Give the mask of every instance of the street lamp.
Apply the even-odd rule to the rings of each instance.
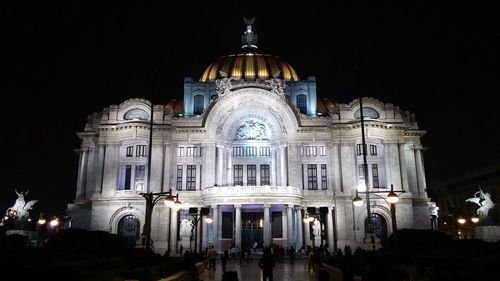
[[[144,228],[143,232],[145,236],[145,247],[147,250],[151,250],[151,226],[152,212],[155,205],[163,198],[165,198],[165,204],[170,207],[175,211],[179,211],[182,205],[178,198],[178,194],[174,196],[171,189],[166,192],[158,192],[138,193],[146,199],[146,207]]]
[[[189,214],[193,217],[194,227],[194,237],[195,242],[194,249],[195,254],[198,250],[197,240],[198,232],[197,230],[200,219],[204,216],[209,216],[205,218],[206,223],[210,223],[214,222],[210,215],[210,208],[207,208],[203,207],[200,209],[200,213],[198,213],[198,208],[194,207],[195,208],[189,208]],[[202,250],[202,235],[201,234],[199,251],[201,254]],[[203,223],[199,226],[201,227],[200,231],[202,232],[203,230]]]
[[[366,194],[366,198],[368,198],[369,194],[373,194],[379,198],[384,200],[390,206],[391,218],[393,234],[395,235],[397,230],[396,217],[396,211],[395,204],[398,202],[399,198],[396,192],[400,193],[404,193],[404,190],[398,191],[395,192],[392,183],[391,185],[391,189],[385,198],[379,195],[381,193],[386,193],[386,191],[360,191],[356,190],[356,194],[355,198],[353,198],[352,202],[354,206],[358,207],[363,204],[363,198],[359,197],[359,193],[363,193]],[[368,221],[368,225],[371,226],[370,224],[371,218],[371,214],[367,212]],[[373,230],[370,227],[369,231]],[[368,205],[368,199],[367,202]]]

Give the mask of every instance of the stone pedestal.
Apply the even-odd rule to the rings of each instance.
[[[495,242],[500,240],[500,226],[477,226],[475,229],[475,239],[484,240],[482,241],[491,242]]]

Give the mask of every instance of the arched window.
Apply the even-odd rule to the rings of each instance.
[[[194,98],[194,108],[193,112],[195,115],[199,115],[199,114],[203,113],[204,107],[204,96],[200,95],[195,95]]]
[[[127,243],[128,246],[133,247],[136,245],[136,242],[139,238],[140,229],[140,225],[139,221],[135,216],[131,215],[127,215],[120,220],[118,226],[118,235],[124,239]]]
[[[300,112],[304,114],[307,114],[307,104],[306,95],[302,94],[300,94],[296,96],[296,104]]]

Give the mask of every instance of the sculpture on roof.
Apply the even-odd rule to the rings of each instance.
[[[477,215],[483,218],[488,216],[488,214],[489,210],[493,208],[495,204],[491,199],[491,195],[487,192],[483,192],[481,188],[479,186],[479,191],[478,191],[474,193],[474,197],[466,199],[465,202],[470,202],[475,203],[480,206],[479,207],[476,212],[477,212]]]

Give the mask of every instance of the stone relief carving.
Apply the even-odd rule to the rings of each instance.
[[[261,140],[266,138],[267,137],[267,133],[266,126],[262,123],[259,122],[255,120],[247,120],[246,122],[237,129],[236,138],[238,140]]]
[[[215,82],[216,86],[216,90],[218,94],[219,97],[222,97],[229,93],[232,87],[232,85],[231,81],[236,79],[232,78],[234,77],[226,77],[229,75],[223,71],[219,71],[220,75],[224,78],[218,79]]]
[[[271,88],[271,91],[282,97],[284,97],[284,90],[286,87],[286,85],[284,81],[278,78],[272,78],[268,80],[266,80],[269,84]]]

